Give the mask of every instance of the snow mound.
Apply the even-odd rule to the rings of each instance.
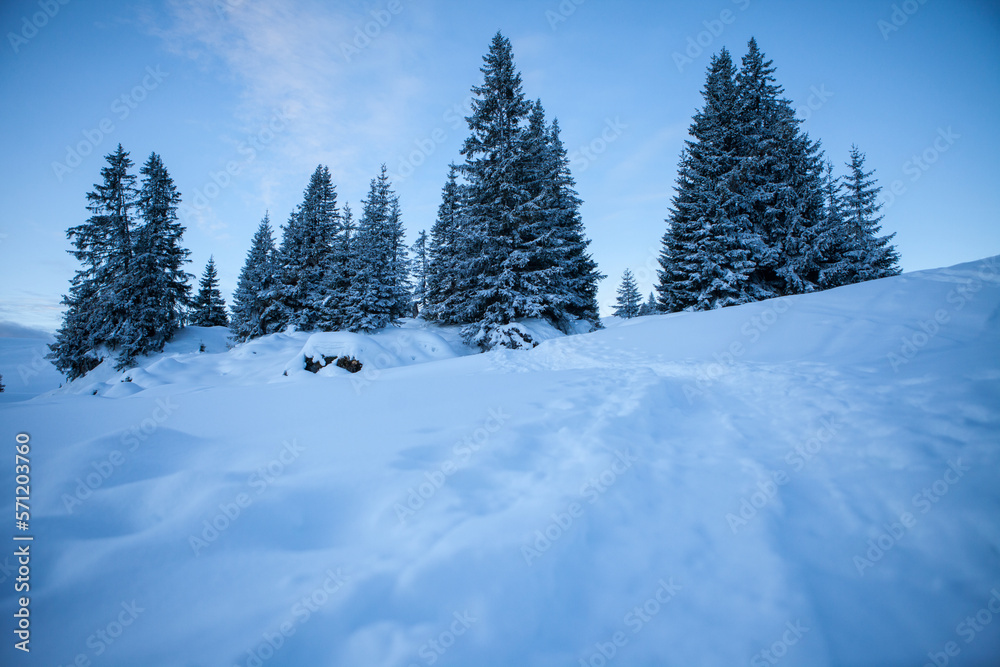
[[[0,423],[31,434],[32,658],[39,664],[291,666],[312,665],[419,666],[708,665],[844,666],[1000,663],[1000,326],[1000,265],[993,259],[822,292],[713,311],[637,318],[588,335],[553,336],[532,349],[470,354],[456,328],[438,329],[413,322],[368,336],[280,333],[225,350],[213,331],[189,333],[142,367],[90,382],[115,401],[61,391],[0,406]],[[367,365],[355,376],[333,367],[316,377],[301,369],[306,354],[355,355]],[[0,645],[0,665],[23,663],[9,640]],[[0,587],[0,608],[16,609],[13,585]],[[0,467],[0,480],[12,491],[15,466]]]
[[[393,368],[451,359],[476,353],[461,341],[460,327],[435,327],[420,320],[404,319],[399,324],[370,334],[361,334],[348,332],[304,333],[291,330],[262,337],[232,347],[228,329],[224,327],[184,327],[165,347],[163,352],[141,360],[138,366],[120,371],[115,369],[115,360],[110,356],[84,377],[66,385],[55,393],[71,395],[93,395],[109,398],[129,397],[146,390],[168,386],[193,388],[276,383],[302,380],[306,375],[305,358],[349,356],[361,360],[366,378]],[[319,376],[332,377],[348,372],[332,364],[318,372]],[[532,323],[532,330],[550,335],[542,324]],[[549,327],[557,335],[564,335]]]
[[[347,332],[331,332],[311,334],[302,348],[287,364],[284,371],[290,378],[305,371],[306,359],[314,359],[347,357],[359,360],[365,368],[378,370],[455,358],[461,355],[441,336],[429,330],[391,328],[369,335]],[[331,363],[319,371],[318,375],[331,376],[349,372]]]

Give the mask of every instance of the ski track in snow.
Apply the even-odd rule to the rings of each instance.
[[[952,640],[961,650],[953,665],[991,664],[1000,654],[1000,622],[986,626],[967,643],[956,627],[987,604],[1000,581],[1000,285],[994,260],[713,312],[639,318],[590,335],[546,339],[536,350],[467,355],[449,330],[400,329],[373,336],[278,334],[226,352],[223,332],[194,329],[158,359],[120,375],[104,370],[59,391],[0,407],[8,442],[18,430],[31,432],[33,459],[33,664],[69,664],[82,653],[96,665],[554,665],[708,665],[771,664],[760,651],[774,650],[782,665],[921,665]],[[371,367],[355,377],[332,367],[315,376],[299,369],[302,354],[351,353]],[[941,310],[949,317],[894,370],[891,357]],[[111,644],[98,636],[133,599],[142,611]],[[250,500],[234,519],[218,519],[241,495]],[[96,473],[94,488],[74,496],[81,481]],[[205,521],[229,524],[209,540]],[[13,592],[4,584],[0,598],[11,609]],[[7,489],[13,486],[12,468],[1,470]],[[0,651],[9,665],[10,641]],[[115,450],[125,461],[107,464]]]

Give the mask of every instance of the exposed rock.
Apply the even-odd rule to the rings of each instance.
[[[321,369],[325,367],[336,360],[336,357],[330,356],[322,356],[321,360],[315,360],[311,357],[305,357],[305,370],[313,373],[317,373]]]
[[[351,373],[358,373],[362,368],[362,363],[353,357],[344,356],[337,359],[337,366],[349,371]]]

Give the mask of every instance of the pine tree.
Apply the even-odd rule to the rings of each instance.
[[[276,258],[278,285],[277,293],[282,312],[281,320],[284,326],[291,325],[302,331],[314,330],[325,316],[323,310],[330,278],[327,273],[334,264],[333,251],[342,232],[340,216],[337,206],[337,194],[327,167],[319,165],[314,172],[304,193],[303,203],[292,213],[283,232],[282,242]]]
[[[729,52],[725,48],[711,60],[703,92],[704,106],[695,116],[689,131],[693,139],[687,142],[681,156],[677,187],[667,231],[662,240],[658,290],[663,308],[669,312],[687,309],[703,310],[748,302],[755,298],[748,284],[753,265],[744,241],[749,232],[738,210],[734,190],[740,179],[741,162],[735,71]]]
[[[133,256],[120,297],[127,305],[125,320],[120,327],[117,336],[119,369],[133,365],[138,356],[159,352],[181,326],[184,311],[189,299],[189,275],[182,269],[190,252],[179,244],[185,229],[177,219],[177,209],[181,198],[160,157],[153,152],[141,170],[144,177],[136,204],[143,223],[134,233]]]
[[[276,252],[269,215],[265,214],[254,236],[233,297],[231,325],[231,336],[238,343],[279,331],[278,307],[275,302],[276,282],[274,261]]]
[[[354,331],[372,332],[393,324],[405,311],[408,300],[408,287],[406,275],[406,250],[403,240],[403,231],[397,198],[391,189],[386,169],[383,164],[379,177],[372,179],[369,193],[364,202],[363,211],[356,234],[352,240],[349,267],[351,282],[345,296],[344,313],[344,328]]]
[[[598,284],[604,278],[588,251],[590,240],[586,238],[580,211],[581,201],[575,189],[575,182],[571,173],[568,155],[560,136],[558,120],[554,120],[548,132],[548,172],[543,176],[546,189],[543,205],[551,219],[552,234],[547,243],[557,252],[557,261],[560,268],[560,287],[567,296],[565,311],[568,316],[590,322],[594,329],[600,326],[599,308],[597,300]]]
[[[566,332],[576,329],[572,321],[583,318],[595,328],[600,325],[596,295],[598,281],[603,278],[587,250],[588,246],[579,212],[580,204],[557,122],[547,125],[541,101],[529,102],[524,97],[520,75],[513,63],[510,42],[498,32],[484,60],[482,85],[473,86],[472,114],[466,119],[471,132],[462,147],[465,163],[451,169],[428,245],[426,319],[462,325],[465,340],[486,350],[496,345],[517,347],[530,342],[508,325],[520,318],[543,318]]]
[[[341,217],[340,232],[334,243],[324,285],[324,297],[321,303],[320,316],[318,327],[324,331],[336,331],[346,327],[347,318],[348,297],[353,279],[352,256],[352,242],[356,233],[356,226],[350,206],[346,202]]]
[[[211,327],[216,326],[228,326],[228,319],[225,303],[218,287],[218,279],[214,259],[210,257],[200,282],[199,291],[193,302],[190,317],[191,324],[195,326]]]
[[[824,207],[823,222],[815,242],[817,250],[823,259],[823,266],[819,275],[819,288],[826,289],[850,283],[851,261],[848,256],[853,245],[844,216],[843,191],[842,179],[834,174],[832,161],[827,160],[824,165],[823,186]]]
[[[622,281],[617,291],[616,308],[613,315],[623,318],[628,319],[639,316],[639,309],[642,302],[641,296],[638,290],[636,282],[632,273],[628,268],[623,273]]]
[[[493,332],[519,317],[542,316],[543,304],[539,298],[538,286],[528,275],[532,270],[530,253],[523,246],[532,240],[526,227],[534,207],[529,189],[531,177],[526,162],[528,136],[527,125],[533,106],[524,98],[520,73],[515,69],[509,40],[497,33],[484,60],[482,85],[473,87],[472,113],[467,119],[471,133],[461,149],[466,160],[462,170],[467,182],[461,241],[468,264],[458,291],[464,296],[459,318],[470,323],[463,332],[466,341],[487,348],[494,339]]]
[[[120,143],[114,152],[105,156],[109,165],[101,169],[103,182],[87,195],[90,217],[84,224],[69,228],[67,235],[74,247],[70,252],[82,265],[72,280],[69,294],[61,302],[68,307],[48,358],[71,380],[83,375],[96,366],[107,353],[116,347],[127,317],[129,304],[122,297],[127,294],[128,275],[133,255],[133,223],[132,210],[136,204],[135,176],[129,173],[133,163]]]
[[[651,291],[648,301],[642,304],[640,307],[638,315],[642,316],[655,315],[658,311],[658,305],[654,293]]]
[[[425,230],[421,230],[411,249],[412,256],[412,279],[414,287],[413,296],[413,302],[418,307],[418,312],[422,312],[426,306],[428,290],[427,282],[429,258],[428,249],[428,236]]]
[[[0,393],[3,393],[5,390],[5,386],[3,383],[3,377],[1,373],[0,375]]]
[[[462,323],[459,286],[463,281],[464,267],[468,265],[460,241],[462,214],[462,188],[457,181],[457,168],[453,163],[449,168],[448,180],[442,190],[442,201],[439,207],[437,218],[431,230],[428,252],[427,292],[424,318],[448,324]]]
[[[849,267],[847,271],[847,282],[857,282],[898,275],[901,271],[898,265],[899,255],[891,242],[895,235],[878,236],[881,229],[880,223],[884,216],[878,214],[883,205],[877,200],[881,189],[872,178],[874,171],[864,171],[865,156],[857,146],[852,146],[848,166],[849,172],[844,184],[846,194],[843,200],[843,214],[851,247],[846,254]]]
[[[389,251],[389,280],[392,291],[395,297],[391,315],[393,321],[399,318],[408,316],[411,312],[410,305],[411,284],[410,275],[410,263],[408,249],[405,243],[405,231],[398,196],[392,192],[390,203],[385,236]],[[382,176],[386,176],[386,166],[382,164]]]
[[[749,223],[743,237],[755,266],[751,279],[754,299],[808,292],[817,288],[822,267],[815,240],[823,219],[824,207],[822,174],[823,164],[819,145],[801,131],[790,101],[782,97],[783,89],[775,82],[773,62],[765,59],[755,40],[751,38],[737,78],[737,102],[741,165],[737,202],[740,214]]]

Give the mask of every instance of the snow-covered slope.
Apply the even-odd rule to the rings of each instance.
[[[404,329],[373,336],[279,334],[232,350],[176,348],[121,378],[110,374],[32,400],[0,406],[5,441],[28,431],[32,447],[32,664],[218,666],[611,665],[982,665],[1000,660],[1000,265],[993,260],[719,311],[639,318],[593,334],[549,339],[534,350],[468,355],[444,331]],[[296,365],[305,351],[355,355],[369,366],[356,376],[332,367],[313,376]],[[15,601],[8,568],[0,597],[8,629]],[[16,664],[9,628],[0,651],[4,664]],[[13,496],[13,456],[0,477]]]
[[[47,345],[55,341],[50,335],[18,327],[8,335],[2,335],[9,332],[2,331],[3,325],[0,325],[0,372],[6,389],[0,395],[0,404],[25,400],[58,387],[64,379],[45,357],[50,351]]]

